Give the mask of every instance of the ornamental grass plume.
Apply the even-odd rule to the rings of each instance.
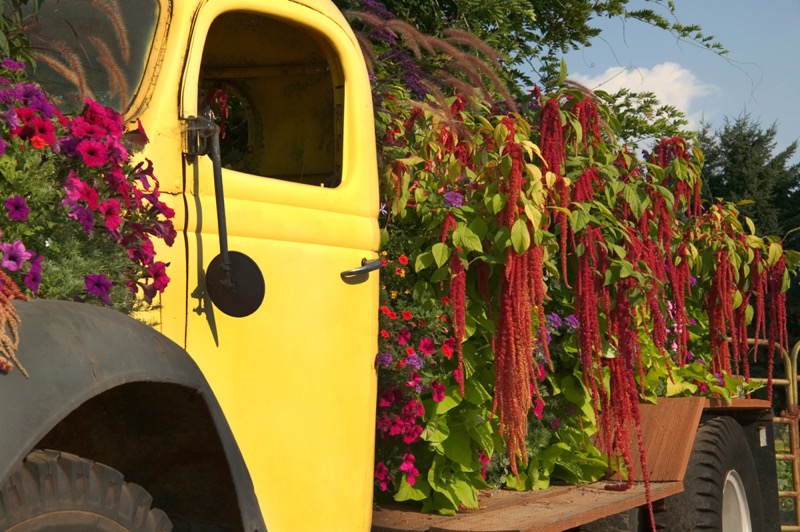
[[[20,319],[12,303],[14,299],[25,301],[29,298],[23,293],[12,279],[0,269],[0,373],[7,373],[16,367],[22,375],[28,378],[29,374],[17,357],[16,352],[19,345],[19,337],[18,328]]]

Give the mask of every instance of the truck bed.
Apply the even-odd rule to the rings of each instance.
[[[454,532],[458,531],[485,532],[555,532],[565,530],[646,504],[644,484],[638,481],[631,489],[624,492],[610,491],[604,488],[609,482],[598,482],[581,486],[558,486],[535,492],[521,492],[502,490],[495,492],[488,491],[480,493],[481,508],[477,510],[465,510],[454,516],[424,514],[415,509],[398,504],[382,505],[373,511],[372,532]],[[651,482],[651,494],[654,501],[683,491],[682,481]]]
[[[562,531],[647,504],[643,482],[636,482],[630,490],[622,492],[607,490],[608,480],[591,484],[576,486],[554,486],[544,490],[532,492],[517,492],[508,490],[482,491],[479,498],[480,510],[464,510],[455,516],[445,516],[421,513],[415,508],[398,504],[381,505],[373,511],[373,532],[439,532],[460,531],[485,532]],[[714,407],[725,408],[724,402],[715,402],[696,397],[661,399],[658,404],[640,404],[641,425],[650,474],[652,500],[658,500],[680,492],[683,488],[682,480],[689,458],[697,426],[704,408]],[[634,464],[634,478],[642,478],[637,441],[631,441],[631,452]],[[750,406],[750,400],[740,406]]]

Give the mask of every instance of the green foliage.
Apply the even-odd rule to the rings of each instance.
[[[446,30],[456,28],[469,31],[507,57],[505,79],[517,81],[520,86],[532,83],[523,73],[525,64],[537,71],[542,79],[551,81],[557,78],[561,55],[569,50],[591,45],[591,39],[601,32],[592,22],[601,17],[618,17],[624,20],[647,24],[672,34],[679,39],[691,42],[721,55],[726,53],[724,47],[711,36],[705,35],[697,25],[678,23],[675,4],[670,0],[609,0],[589,3],[583,0],[565,0],[557,2],[546,0],[441,0],[434,2],[423,0],[386,0],[383,4],[398,18],[408,22],[425,34],[442,36]],[[362,0],[336,0],[336,4],[346,10],[358,9],[375,3]]]
[[[710,197],[719,197],[732,202],[738,202],[743,215],[749,217],[755,225],[768,234],[783,235],[800,225],[800,164],[790,162],[797,149],[797,142],[793,143],[779,153],[775,153],[777,126],[773,125],[765,129],[748,115],[743,115],[735,119],[726,119],[722,127],[713,133],[707,124],[702,131],[700,137],[706,156],[703,175]],[[798,249],[798,234],[792,234],[784,243],[787,247]]]
[[[62,115],[39,88],[27,78],[24,63],[6,59],[0,67],[0,73],[7,82],[2,88],[0,131],[0,212],[2,267],[5,275],[30,296],[91,302],[107,305],[129,314],[140,308],[143,300],[148,302],[169,283],[163,262],[155,261],[153,240],[164,239],[170,246],[176,233],[169,219],[175,214],[159,198],[158,184],[149,162],[135,165],[128,159],[135,146],[127,143],[121,115],[90,100],[80,115],[71,119]],[[144,298],[134,297],[141,288]]]
[[[540,490],[556,480],[572,483],[589,482],[605,476],[607,462],[592,438],[609,415],[590,385],[594,378],[606,393],[611,393],[612,360],[628,356],[610,328],[608,309],[593,308],[599,314],[604,353],[587,368],[576,328],[575,264],[587,250],[581,244],[567,250],[565,263],[561,263],[560,212],[579,243],[589,230],[598,238],[597,252],[608,256],[608,267],[596,271],[612,306],[623,295],[629,302],[639,345],[635,384],[640,401],[699,394],[730,399],[755,389],[720,360],[720,335],[712,332],[709,299],[719,258],[725,256],[735,270],[735,282],[746,290],[755,272],[774,266],[783,254],[780,245],[743,227],[735,204],[710,205],[704,210],[674,218],[669,239],[663,240],[657,212],[696,212],[692,191],[698,187],[702,152],[678,138],[664,142],[645,161],[622,147],[617,135],[624,129],[609,108],[598,101],[598,129],[577,116],[586,95],[574,86],[546,96],[527,116],[497,114],[480,103],[451,99],[449,110],[438,110],[435,101],[414,102],[401,87],[382,88],[377,114],[380,145],[386,263],[382,292],[377,455],[379,495],[392,493],[396,500],[422,502],[422,510],[449,513],[477,505],[476,492],[484,486]],[[524,456],[509,455],[495,408],[497,389],[495,337],[502,305],[499,296],[509,257],[525,253],[534,246],[541,246],[546,287],[547,341],[553,368],[547,371],[540,337],[531,346],[539,395],[532,397]],[[588,168],[596,169],[600,178],[591,197],[559,207],[555,174],[546,171],[540,127],[542,104],[547,98],[559,102],[565,138],[564,184],[572,195]],[[680,329],[674,295],[655,261],[635,257],[633,241],[640,238],[663,247],[672,266],[685,262],[693,280],[684,302],[690,353],[679,354]],[[461,268],[465,268],[465,301],[463,363],[457,361],[455,331],[458,320],[453,286]],[[511,178],[521,161],[512,157],[512,143],[522,149],[524,177],[512,223],[506,226]],[[665,320],[666,338],[657,341],[654,331],[659,319]],[[680,245],[687,249],[684,259],[673,259]],[[742,297],[734,295],[733,308],[745,305]]]

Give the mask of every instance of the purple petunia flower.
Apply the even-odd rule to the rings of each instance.
[[[10,271],[17,271],[22,268],[24,262],[32,258],[34,254],[26,249],[24,245],[21,241],[16,241],[13,243],[4,243],[0,244],[0,251],[3,255],[0,265]]]
[[[444,203],[446,207],[453,208],[458,208],[462,206],[464,201],[463,197],[460,193],[453,191],[448,191],[444,196]]]
[[[72,218],[80,223],[87,234],[91,233],[94,225],[94,216],[91,209],[82,205],[78,204],[76,200],[67,198],[62,201],[62,205],[69,208],[71,211],[67,213],[68,217]]]
[[[87,293],[96,297],[105,304],[110,306],[112,304],[110,298],[110,291],[112,287],[112,284],[103,273],[99,274],[91,274],[85,276],[85,284]]]
[[[9,219],[26,223],[30,210],[27,206],[24,198],[18,194],[5,201],[5,206],[8,212]]]
[[[37,293],[42,279],[42,274],[43,268],[42,266],[43,256],[38,256],[32,260],[30,269],[24,278],[24,282],[28,289],[35,294]]]
[[[0,139],[0,156],[4,155],[5,154],[6,144],[5,139],[4,141],[1,137]]]

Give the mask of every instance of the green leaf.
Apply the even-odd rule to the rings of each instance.
[[[461,403],[462,399],[459,388],[456,386],[448,386],[445,391],[445,397],[441,402],[435,403],[434,412],[437,415],[442,415]]]
[[[464,399],[473,404],[479,406],[492,399],[492,397],[482,384],[480,379],[470,379],[465,382],[465,394]]]
[[[477,236],[482,241],[486,235],[488,231],[488,227],[486,223],[481,217],[476,217],[467,225]]]
[[[432,246],[431,253],[436,263],[437,267],[441,267],[448,262],[450,255],[450,250],[448,246],[442,243],[437,243]]]
[[[492,455],[494,448],[494,441],[492,437],[493,431],[490,423],[480,414],[476,411],[470,410],[464,414],[464,424],[469,435],[472,439],[478,443],[481,448],[488,455]]]
[[[460,502],[462,504],[468,508],[478,509],[477,490],[464,479],[458,479],[453,482],[453,492]]]
[[[450,432],[450,434],[442,443],[446,457],[462,466],[468,470],[474,470],[477,453],[471,448],[471,439],[465,427],[463,426],[454,425]]]
[[[487,206],[493,214],[497,214],[502,211],[506,203],[506,199],[503,195],[499,194],[495,194],[489,198]]]
[[[403,475],[398,491],[394,496],[395,501],[399,502],[412,500],[415,501],[421,501],[426,499],[430,493],[430,486],[427,481],[420,476],[415,479],[415,483],[413,486],[409,484],[405,475]]]
[[[473,230],[466,226],[460,225],[453,233],[453,241],[455,246],[461,248],[466,251],[471,250],[479,253],[483,251],[480,238],[477,236]]]
[[[768,260],[768,264],[771,266],[775,265],[779,260],[782,254],[782,247],[778,243],[773,243],[769,245]]]
[[[572,403],[578,406],[582,406],[586,401],[586,395],[580,382],[577,378],[571,375],[566,375],[560,382],[562,392],[565,398]]]
[[[531,222],[533,227],[537,227],[540,225],[542,217],[542,213],[540,210],[529,203],[524,204],[524,210],[526,215]]]
[[[434,283],[437,282],[444,281],[450,278],[450,271],[448,265],[443,265],[436,270],[430,277],[430,282]]]
[[[440,443],[445,441],[448,437],[450,433],[445,416],[438,415],[434,415],[428,422],[420,437],[426,441],[433,443]]]
[[[530,246],[531,239],[528,230],[526,222],[521,218],[516,220],[511,230],[511,241],[515,251],[520,255],[524,253]]]
[[[433,265],[435,261],[434,255],[430,251],[426,251],[416,256],[414,267],[415,271],[419,272]]]
[[[752,235],[756,235],[756,230],[753,222],[749,217],[745,217],[745,221],[750,231],[751,236]]]
[[[587,213],[582,209],[576,209],[572,214],[571,224],[573,232],[577,233],[584,229],[588,225],[590,218],[589,214]]]
[[[568,75],[568,72],[566,63],[564,59],[562,59],[560,65],[559,75],[556,84],[557,86],[562,84],[566,79]]]
[[[698,388],[697,385],[690,382],[676,380],[674,383],[672,379],[667,379],[666,384],[666,396],[671,397],[680,394],[687,390],[690,394],[696,392]]]

